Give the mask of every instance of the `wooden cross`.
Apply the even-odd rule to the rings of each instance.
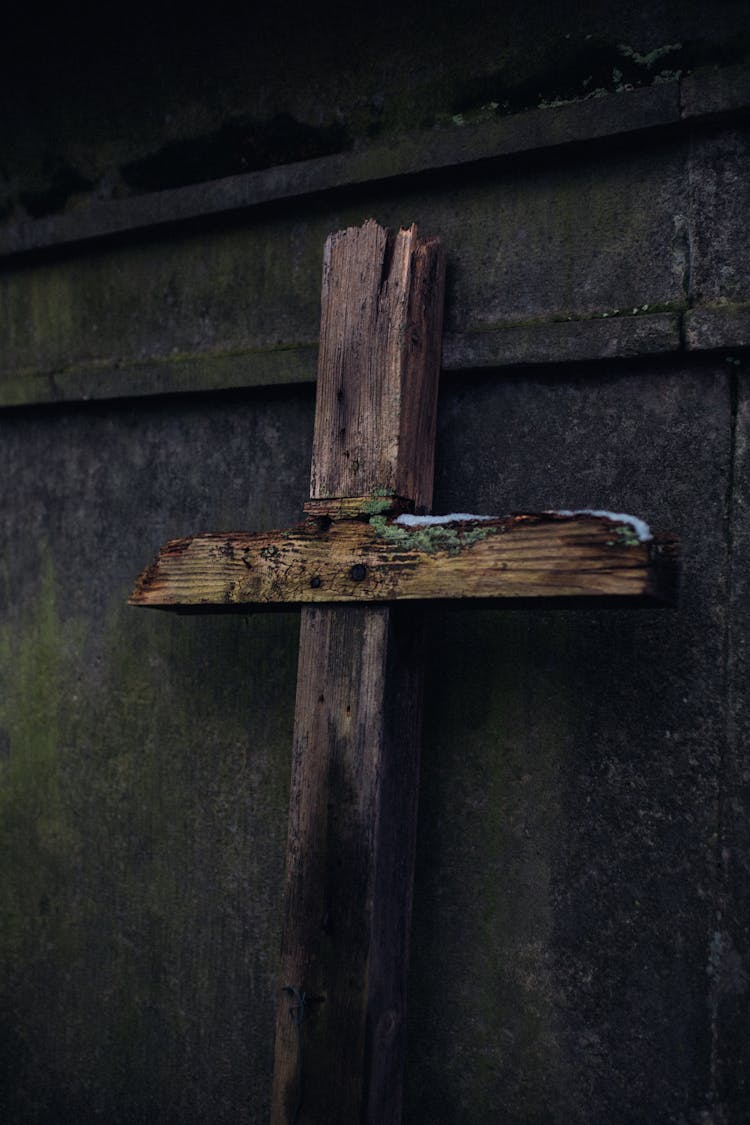
[[[439,240],[420,240],[415,227],[391,235],[370,220],[363,227],[332,234],[325,245],[317,396],[310,490],[304,523],[281,532],[204,534],[169,542],[139,578],[130,604],[191,612],[302,606],[272,1105],[272,1124],[393,1125],[400,1120],[406,979],[416,823],[421,680],[421,615],[408,604],[429,599],[503,599],[510,605],[556,602],[668,604],[673,596],[677,544],[669,537],[652,538],[640,520],[603,513],[545,513],[495,517],[424,517],[431,504],[445,259]]]

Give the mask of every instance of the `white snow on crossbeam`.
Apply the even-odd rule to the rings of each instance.
[[[595,509],[579,509],[575,510],[558,510],[545,512],[546,515],[565,517],[586,516],[605,518],[611,521],[631,527],[640,542],[650,541],[653,537],[648,524],[640,518],[627,514]],[[500,518],[496,516],[464,513],[455,513],[444,515],[416,515],[405,513],[397,517],[393,523],[407,527],[426,527],[464,521],[485,521]]]
[[[470,514],[466,513],[454,513],[446,515],[416,515],[404,513],[396,518],[394,522],[399,525],[411,527],[424,527],[445,524],[462,521],[477,521],[492,520],[498,518],[494,516]]]
[[[576,510],[560,510],[547,512],[546,514],[566,517],[584,515],[605,518],[614,522],[631,526],[640,542],[650,541],[653,537],[648,524],[640,518],[628,514],[611,512],[607,510],[583,509]]]

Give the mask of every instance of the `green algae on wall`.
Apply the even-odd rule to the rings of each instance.
[[[180,357],[209,364],[257,350],[273,355],[274,349],[313,345],[317,340],[322,249],[328,230],[325,215],[312,223],[288,224],[278,219],[256,228],[215,232],[211,238],[190,236],[165,239],[156,254],[150,243],[132,245],[127,248],[89,247],[85,253],[52,264],[36,262],[25,271],[0,273],[0,317],[6,328],[0,382],[24,374],[55,375],[71,369],[92,367],[94,381],[97,367],[180,362]],[[264,293],[263,301],[243,301],[241,294]]]
[[[28,629],[19,636],[12,636],[8,625],[0,633],[0,726],[4,753],[0,766],[0,832],[3,836],[0,859],[8,867],[0,881],[7,946],[17,952],[21,944],[30,937],[41,951],[53,915],[58,914],[57,901],[61,879],[76,867],[80,851],[80,836],[65,804],[65,768],[62,719],[65,696],[73,691],[65,655],[80,636],[79,625],[69,622],[63,630],[55,604],[54,575],[49,551],[43,553],[40,590]]]
[[[46,553],[35,604],[2,631],[0,645],[0,726],[4,751],[0,767],[0,974],[2,996],[0,1102],[10,1123],[153,1119],[171,1104],[181,1121],[225,1121],[243,1097],[266,1098],[267,1059],[257,1050],[248,1060],[248,1042],[271,1042],[277,947],[277,890],[281,880],[287,806],[296,622],[290,614],[256,620],[184,619],[138,613],[117,597],[100,630],[66,618],[60,611],[53,563]]]
[[[564,1047],[557,1024],[559,992],[553,979],[550,948],[554,909],[551,871],[556,839],[562,828],[558,796],[559,760],[574,727],[570,670],[561,657],[568,643],[565,615],[535,617],[510,611],[466,613],[436,612],[431,615],[431,659],[427,677],[418,861],[410,979],[410,1052],[407,1070],[407,1116],[416,1120],[472,1121],[484,1125],[497,1121],[498,1106],[517,1111],[517,1120],[546,1120],[564,1065]],[[541,644],[549,654],[540,658]]]
[[[54,572],[49,551],[43,551],[39,593],[22,631],[16,633],[6,624],[0,631],[0,726],[3,754],[0,764],[0,960],[3,986],[2,1055],[7,1072],[0,1079],[0,1102],[14,1121],[13,1108],[23,1109],[34,1121],[34,1095],[22,1093],[15,1084],[20,1073],[33,1074],[37,1047],[48,1038],[54,1018],[50,1010],[28,1018],[34,1010],[33,994],[38,990],[49,1004],[67,968],[83,955],[82,936],[73,913],[75,877],[81,861],[82,839],[70,804],[66,755],[65,700],[75,690],[67,665],[68,646],[81,635],[75,622],[62,627],[55,602]],[[51,1063],[60,1053],[50,1053]]]

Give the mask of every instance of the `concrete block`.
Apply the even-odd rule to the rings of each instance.
[[[690,164],[691,202],[690,219],[691,269],[690,291],[692,303],[697,306],[719,303],[734,304],[750,300],[750,243],[747,237],[747,215],[750,208],[750,139],[746,133],[733,129],[723,129],[716,133],[702,136],[694,143]]]
[[[354,203],[265,215],[261,221],[182,233],[157,241],[93,248],[57,262],[40,262],[0,274],[0,316],[7,327],[0,374],[0,393],[6,403],[29,401],[71,397],[104,397],[127,390],[153,393],[237,385],[244,370],[246,385],[293,381],[313,372],[311,351],[316,342],[323,243],[328,232],[373,216],[391,228],[417,220],[422,232],[444,236],[448,255],[446,330],[454,334],[508,328],[521,337],[520,344],[507,337],[510,361],[519,347],[542,362],[555,358],[552,347],[540,351],[546,323],[551,325],[551,338],[564,331],[555,324],[595,317],[674,312],[683,303],[686,272],[684,146],[681,142],[610,151],[605,159],[589,150],[564,163],[550,157],[519,172],[482,168],[458,184],[437,178],[430,191],[374,192]],[[602,329],[607,340],[580,345],[579,355],[632,354],[633,343],[621,327]]]
[[[420,846],[412,953],[407,1119],[478,1122],[551,1120],[581,1125],[596,1121],[698,1120],[711,1096],[711,1027],[707,1009],[710,924],[717,890],[715,867],[726,701],[722,666],[726,548],[724,504],[731,463],[731,374],[720,364],[695,370],[639,368],[639,373],[561,378],[554,370],[524,377],[483,376],[445,383],[439,426],[437,512],[464,508],[481,512],[603,505],[640,514],[661,529],[675,529],[684,541],[685,562],[680,607],[672,612],[434,614],[420,817]]]

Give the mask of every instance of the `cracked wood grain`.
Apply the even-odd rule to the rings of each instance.
[[[254,608],[333,603],[355,604],[423,600],[636,598],[667,604],[673,597],[676,580],[676,546],[670,537],[635,543],[628,541],[619,522],[602,517],[528,514],[489,520],[467,520],[411,530],[381,516],[335,520],[315,516],[287,531],[253,534],[201,535],[168,543],[140,579],[131,603],[178,610],[203,607]]]

